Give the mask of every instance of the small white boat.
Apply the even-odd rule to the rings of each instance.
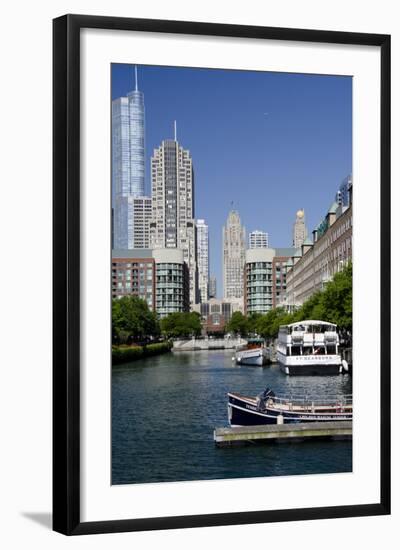
[[[262,366],[270,362],[270,356],[269,349],[265,347],[263,341],[259,340],[250,340],[245,347],[237,350],[235,353],[235,359],[237,364],[246,365]]]

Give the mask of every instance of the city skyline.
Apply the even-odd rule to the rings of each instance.
[[[217,276],[218,297],[222,295],[222,252],[221,229],[233,203],[248,231],[268,227],[270,246],[291,246],[294,214],[304,203],[304,194],[307,199],[307,217],[309,229],[317,225],[344,177],[351,172],[351,78],[313,75],[301,75],[223,70],[138,66],[140,89],[146,100],[146,151],[145,170],[146,176],[144,194],[150,194],[150,157],[163,140],[174,137],[173,121],[177,120],[178,139],[183,148],[189,150],[193,159],[196,187],[196,218],[205,218],[210,234],[210,271]],[[112,99],[126,95],[134,89],[134,66],[112,64]],[[260,193],[264,193],[265,201],[259,201]]]

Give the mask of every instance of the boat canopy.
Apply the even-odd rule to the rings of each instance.
[[[333,323],[317,320],[305,320],[285,325],[289,327],[294,327],[302,325],[303,326],[309,326],[318,325],[331,326],[336,327],[337,325]]]
[[[337,324],[316,320],[305,320],[285,325],[280,325],[279,330],[280,334],[305,333],[315,333],[336,332]]]

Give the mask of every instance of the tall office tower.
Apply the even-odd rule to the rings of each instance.
[[[293,226],[293,245],[296,249],[299,248],[307,237],[307,229],[305,223],[305,214],[304,209],[299,209],[296,214],[296,220]]]
[[[251,249],[264,248],[268,248],[268,233],[258,230],[256,230],[249,233],[249,248]]]
[[[208,285],[209,281],[209,236],[208,225],[206,224],[204,219],[198,219],[196,223],[197,233],[197,256],[198,276],[199,296],[201,302],[206,302],[209,297],[209,289]]]
[[[209,280],[209,298],[212,299],[212,298],[216,298],[217,294],[217,281],[215,276],[211,276]]]
[[[134,249],[134,205],[133,198],[144,196],[145,173],[145,153],[144,149],[145,137],[145,117],[144,96],[142,92],[138,90],[137,69],[135,66],[135,89],[123,97],[116,99],[112,102],[112,183],[114,211],[114,244],[116,249]]]
[[[190,286],[190,301],[191,307],[198,302],[198,282],[196,230],[194,215],[194,180],[192,160],[189,151],[180,146],[176,138],[176,124],[175,127],[175,139],[164,140],[158,148],[154,150],[151,160],[152,208],[152,218],[150,224],[150,247],[154,249],[165,248],[178,248],[183,251],[184,259],[189,268]]]
[[[135,250],[136,249],[146,249],[150,248],[150,224],[152,213],[152,201],[150,197],[133,197],[133,240]]]
[[[231,210],[228,216],[226,224],[223,228],[223,287],[224,299],[235,297],[242,298],[244,290],[243,282],[245,259],[246,242],[245,233],[245,229],[241,224],[240,218],[237,211]]]

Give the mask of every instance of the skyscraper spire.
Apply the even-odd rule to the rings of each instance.
[[[174,122],[174,141],[177,141],[177,124],[175,119]]]
[[[138,82],[137,71],[137,67],[135,64],[135,91],[138,91]]]

